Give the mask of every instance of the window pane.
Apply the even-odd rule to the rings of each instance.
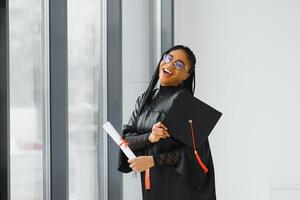
[[[44,174],[44,139],[46,135],[45,106],[45,74],[48,65],[45,64],[45,52],[44,47],[45,39],[44,34],[43,1],[37,0],[9,0],[9,20],[10,68],[10,128],[11,174],[11,200],[42,200],[43,198],[45,183]]]
[[[101,159],[99,146],[100,136],[99,132],[102,131],[99,127],[99,123],[101,119],[101,109],[99,109],[99,102],[101,98],[100,84],[101,70],[101,1],[97,0],[68,0],[68,66],[69,118],[69,194],[70,200],[80,200],[84,199],[93,200],[99,200],[100,194],[100,165]]]

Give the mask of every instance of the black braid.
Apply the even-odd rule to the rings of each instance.
[[[159,62],[153,75],[150,83],[147,89],[144,97],[143,100],[140,111],[142,111],[142,109],[148,100],[153,98],[154,93],[153,91],[159,79],[159,70],[160,62],[162,61],[164,53],[168,53],[174,50],[180,49],[184,51],[186,54],[188,58],[190,66],[189,74],[190,74],[188,78],[183,82],[183,86],[193,95],[194,95],[195,87],[195,70],[196,58],[194,54],[190,48],[182,45],[177,45],[172,47],[162,54],[162,55]]]

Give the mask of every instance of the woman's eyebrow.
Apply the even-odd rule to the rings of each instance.
[[[185,61],[184,63],[181,59],[177,59],[176,61],[180,61],[181,62],[185,65]]]

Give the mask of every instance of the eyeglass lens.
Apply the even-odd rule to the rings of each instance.
[[[173,58],[173,56],[168,54],[164,54],[163,59],[165,63],[169,63],[172,62]],[[175,68],[180,70],[184,68],[184,64],[179,60],[177,60],[176,62],[175,60],[174,66]]]

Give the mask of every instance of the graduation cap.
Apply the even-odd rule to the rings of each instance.
[[[209,135],[220,118],[222,113],[213,108],[200,100],[194,97],[190,92],[184,89],[178,95],[166,116],[162,122],[166,125],[171,136],[182,142],[186,145],[194,150],[195,156],[197,161],[206,174],[208,170],[201,160],[199,153],[201,145],[207,140]]]

